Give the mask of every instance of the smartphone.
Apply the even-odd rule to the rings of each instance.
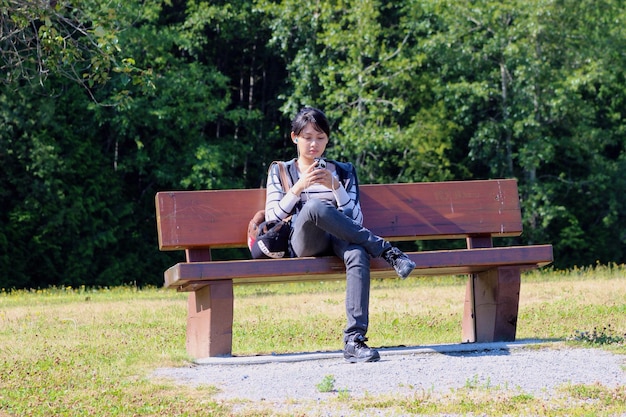
[[[313,159],[315,160],[317,164],[316,165],[316,169],[325,169],[326,167],[326,163],[324,159],[318,158]]]

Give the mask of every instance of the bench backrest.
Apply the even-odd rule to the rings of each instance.
[[[522,225],[517,184],[515,179],[500,180],[459,181],[376,185],[361,185],[361,204],[365,220],[363,224],[376,234],[392,241],[430,239],[506,236],[519,236],[522,231]],[[256,211],[264,208],[265,189],[189,191],[158,192],[156,197],[157,224],[160,250],[203,249],[204,248],[246,247],[248,223]]]

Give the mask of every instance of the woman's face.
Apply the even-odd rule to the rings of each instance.
[[[308,123],[297,136],[294,132],[291,133],[292,139],[297,146],[299,155],[309,159],[319,158],[322,157],[329,140],[328,136],[324,132],[317,130],[312,123]]]

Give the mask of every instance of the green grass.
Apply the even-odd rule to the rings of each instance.
[[[141,416],[229,416],[236,404],[214,400],[217,387],[191,388],[149,378],[151,372],[158,367],[183,366],[189,362],[185,349],[186,294],[155,288],[138,289],[129,287],[89,289],[56,288],[43,290],[0,292],[0,416],[81,416],[86,415]],[[594,268],[566,271],[536,271],[523,276],[517,338],[560,340],[564,343],[608,349],[625,354],[624,333],[626,329],[626,266],[598,266]],[[315,283],[236,287],[235,316],[233,348],[235,354],[328,350],[341,349],[341,330],[344,324],[344,282]],[[405,414],[465,413],[545,415],[618,415],[626,412],[626,387],[612,389],[596,385],[563,387],[561,399],[547,401],[535,398],[525,393],[478,385],[469,380],[465,387],[442,397],[423,392],[410,397],[392,398],[374,396],[353,402],[337,388],[335,401],[355,411],[372,409],[397,410]],[[454,277],[375,281],[372,288],[370,341],[373,346],[422,345],[459,342],[465,279]],[[245,415],[274,415],[269,407],[266,412]]]
[[[316,384],[318,391],[324,393],[331,392],[335,390],[335,379],[333,375],[326,375],[320,383]]]
[[[624,387],[608,388],[598,385],[572,385],[561,388],[560,395],[548,400],[537,398],[531,395],[500,387],[487,386],[481,387],[468,386],[451,392],[442,396],[436,396],[428,392],[418,393],[412,397],[400,398],[373,398],[361,400],[352,407],[357,411],[362,412],[370,410],[395,410],[398,415],[475,415],[502,416],[520,415],[531,416],[551,416],[555,417],[566,416],[618,416],[626,413],[626,391]]]

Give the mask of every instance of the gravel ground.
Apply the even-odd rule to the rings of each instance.
[[[224,358],[209,358],[184,368],[165,368],[154,371],[154,377],[173,379],[178,383],[194,386],[215,386],[219,392],[212,397],[218,400],[236,400],[240,403],[258,403],[288,412],[299,403],[320,404],[344,392],[354,399],[366,395],[387,395],[444,394],[458,388],[469,387],[510,390],[535,396],[549,398],[555,394],[557,388],[569,384],[588,384],[599,383],[607,387],[626,386],[626,358],[598,349],[569,348],[557,343],[514,342],[507,343],[446,345],[417,348],[380,349],[381,361],[374,363],[350,364],[343,360],[340,352]],[[335,391],[326,393],[316,387],[329,375],[333,376]],[[342,410],[325,410],[324,415],[343,415]]]

